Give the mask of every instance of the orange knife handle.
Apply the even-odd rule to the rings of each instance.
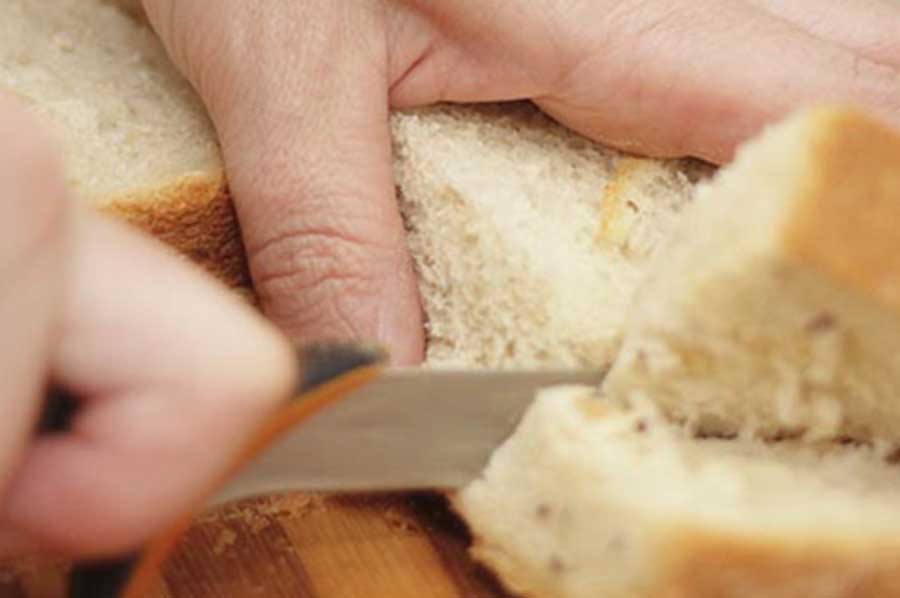
[[[142,598],[158,575],[160,569],[207,500],[237,472],[262,453],[284,434],[321,410],[349,395],[352,391],[373,381],[380,373],[385,354],[381,351],[358,345],[315,345],[300,350],[301,377],[296,396],[266,422],[243,449],[224,474],[196,501],[194,509],[184,515],[163,534],[153,541],[140,553],[105,562],[77,564],[70,572],[68,598]],[[42,422],[41,433],[64,432],[76,411],[76,402],[62,392],[50,393]]]

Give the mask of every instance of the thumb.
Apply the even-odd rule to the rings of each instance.
[[[184,41],[175,56],[203,95],[219,134],[255,285],[267,314],[296,340],[375,339],[389,345],[395,362],[412,363],[421,360],[424,343],[421,310],[403,225],[394,197],[388,118],[385,42],[377,17],[347,4],[325,0],[290,4],[223,2],[232,15],[217,21],[215,53]]]

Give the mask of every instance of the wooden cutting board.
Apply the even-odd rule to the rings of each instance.
[[[158,583],[146,598],[507,598],[492,574],[476,565],[465,552],[471,540],[465,527],[451,511],[444,497],[432,494],[355,496],[290,495],[238,503],[197,519],[164,569]],[[0,566],[0,598],[61,598],[64,594],[64,565],[31,559]]]

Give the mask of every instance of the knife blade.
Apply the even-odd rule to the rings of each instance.
[[[196,502],[198,510],[245,498],[292,491],[378,491],[457,488],[478,477],[496,448],[512,433],[540,388],[563,385],[600,385],[607,369],[557,371],[393,369],[383,367],[387,355],[375,346],[334,344],[305,346],[297,349],[300,374],[295,398],[264,425],[235,460],[234,466],[207,497]],[[68,598],[135,598],[143,595],[196,513],[192,508],[139,552],[110,560],[76,563],[69,575]],[[66,434],[80,410],[80,400],[55,386],[48,393],[37,434]]]
[[[511,435],[539,388],[561,385],[599,385],[605,373],[601,370],[533,371],[490,371],[415,369],[385,369],[379,376],[284,435],[236,475],[209,501],[211,506],[249,497],[292,491],[375,491],[458,488],[477,478],[495,449]]]

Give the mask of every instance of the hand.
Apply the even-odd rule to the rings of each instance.
[[[18,106],[0,94],[0,182],[0,414],[0,557],[28,550],[51,549],[69,556],[101,556],[136,547],[181,514],[228,465],[244,438],[289,391],[295,374],[289,347],[279,334],[239,301],[161,247],[95,215],[75,211],[66,198],[66,189],[52,145]],[[34,441],[32,433],[47,379],[53,379],[86,401],[71,433]]]
[[[586,135],[624,149],[664,156],[693,155],[717,162],[728,160],[737,144],[795,108],[826,100],[856,103],[893,122],[900,120],[900,5],[889,0],[501,0],[273,0],[268,2],[185,0],[143,0],[150,18],[176,61],[204,98],[219,133],[256,286],[268,315],[297,338],[352,337],[377,338],[391,345],[397,362],[416,362],[423,352],[422,321],[401,219],[393,198],[388,110],[445,101],[467,102],[529,98],[559,121]]]

